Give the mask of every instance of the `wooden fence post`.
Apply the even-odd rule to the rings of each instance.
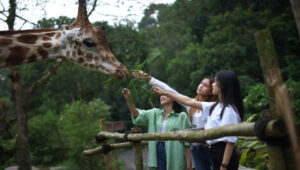
[[[112,157],[110,152],[109,152],[105,154],[104,155],[104,159],[106,170],[112,170],[111,159]],[[100,119],[99,121],[99,125],[100,131],[106,131],[106,128],[105,123],[106,123],[105,119]],[[106,139],[104,142],[103,140],[103,145],[109,144],[108,143]]]
[[[260,59],[261,67],[263,72],[265,83],[267,90],[269,99],[269,103],[272,111],[272,117],[277,118],[280,120],[284,119],[285,127],[281,129],[286,129],[289,136],[290,141],[292,150],[294,155],[294,162],[291,155],[290,148],[284,147],[289,144],[284,144],[281,146],[274,146],[267,145],[267,149],[270,157],[270,170],[291,169],[295,169],[295,161],[298,170],[300,170],[300,164],[299,166],[300,159],[299,150],[299,146],[296,129],[294,116],[291,108],[291,104],[288,95],[285,85],[283,82],[278,64],[277,56],[271,34],[269,30],[263,30],[255,33],[255,39]]]
[[[143,170],[143,152],[142,141],[135,141],[134,143],[133,141],[133,146],[134,158],[135,170]],[[131,128],[131,132],[136,133],[141,132],[141,129],[139,128]]]

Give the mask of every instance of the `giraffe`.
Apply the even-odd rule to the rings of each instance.
[[[126,67],[116,59],[108,47],[108,43],[104,33],[106,27],[102,26],[93,27],[88,19],[86,7],[86,0],[79,0],[78,14],[76,19],[71,25],[64,25],[59,29],[49,28],[51,29],[38,29],[14,31],[0,31],[0,68],[24,64],[41,60],[52,59],[68,59],[88,69],[94,70],[112,76],[117,79],[128,78],[128,71]]]

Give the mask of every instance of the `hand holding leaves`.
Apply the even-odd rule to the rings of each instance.
[[[151,78],[151,76],[141,70],[134,70],[132,73],[133,77],[140,79],[145,79],[150,80]]]
[[[151,88],[152,91],[157,94],[161,95],[165,95],[166,93],[166,91],[165,91],[160,88],[156,86],[155,86]]]

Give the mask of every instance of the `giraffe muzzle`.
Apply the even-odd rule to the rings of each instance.
[[[125,79],[127,80],[129,75],[129,73],[127,69],[124,65],[121,65],[117,70],[116,68],[116,72],[112,74],[111,75],[115,78],[120,80]]]

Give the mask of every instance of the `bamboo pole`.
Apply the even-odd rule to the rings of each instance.
[[[288,95],[286,87],[282,80],[280,70],[278,66],[277,56],[270,31],[266,30],[262,30],[255,33],[255,39],[260,59],[261,66],[263,73],[266,87],[267,87],[270,104],[272,112],[272,116],[284,120],[286,129],[291,143],[294,158],[295,162],[300,162],[300,151],[298,139],[296,129],[294,115],[291,107],[291,103]],[[286,152],[283,147],[275,149],[275,145],[274,147],[268,149],[270,155],[271,169],[293,169],[291,165],[291,160],[287,159],[289,155],[283,155],[288,152]],[[300,170],[300,164],[296,163],[298,170]],[[285,165],[285,167],[279,167]]]
[[[162,132],[153,133],[131,134],[127,134],[127,139],[131,142],[145,140],[143,141],[160,140],[176,140],[192,142],[204,142],[205,140],[214,139],[226,136],[255,136],[253,129],[254,127],[254,123],[248,123],[244,122],[239,124],[233,125],[228,125],[211,129],[199,131],[192,131],[184,130],[180,131],[168,132],[160,133]],[[267,126],[265,132],[267,136],[276,137],[281,137],[286,135],[282,131],[282,127],[275,125],[278,122],[275,120],[270,121]],[[96,137],[99,140],[103,140],[108,138],[113,139],[124,139],[125,134],[114,132],[116,133],[104,132],[99,132]]]

